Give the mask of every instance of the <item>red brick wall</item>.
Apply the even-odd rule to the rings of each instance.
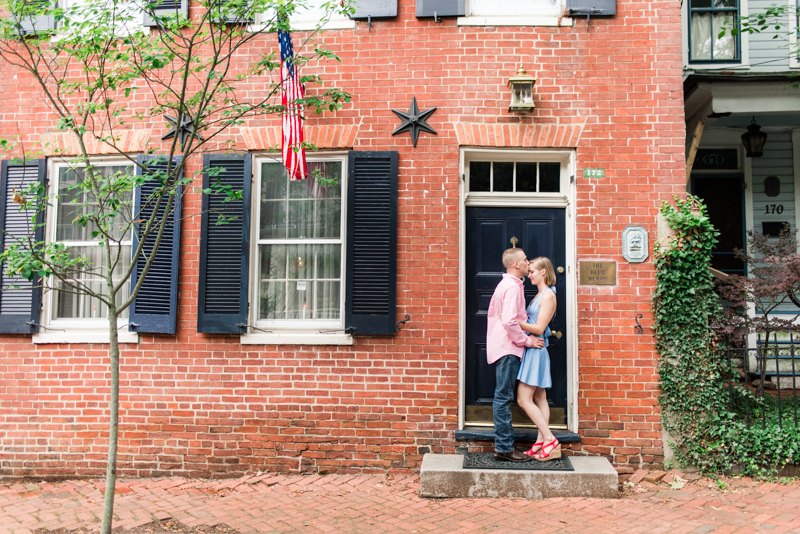
[[[645,225],[654,241],[659,203],[684,190],[684,139],[679,2],[618,0],[618,14],[611,18],[577,19],[573,27],[457,27],[454,18],[438,23],[416,20],[412,0],[400,0],[398,19],[358,24],[358,30],[328,31],[323,40],[342,60],[321,67],[325,80],[353,94],[353,104],[308,123],[357,125],[356,149],[399,150],[398,317],[410,313],[413,319],[395,338],[358,338],[354,347],[242,346],[236,336],[196,334],[199,219],[189,217],[182,230],[178,336],[141,335],[139,344],[125,346],[121,360],[120,471],[127,475],[233,476],[246,471],[273,470],[383,471],[417,469],[425,451],[454,452],[458,407],[458,267],[459,152],[455,123],[500,123],[528,125],[583,125],[577,148],[577,260],[616,259],[618,286],[579,286],[579,423],[582,443],[574,453],[607,455],[622,472],[663,461],[661,430],[657,401],[657,360],[650,331],[650,296],[655,279],[651,263],[627,264],[621,256],[621,232],[629,224]],[[27,336],[0,336],[0,476],[100,476],[105,468],[108,385],[104,345],[33,345]],[[56,128],[29,79],[7,65],[0,65],[4,105],[0,111],[0,136],[21,135],[27,144]],[[535,113],[523,118],[508,115],[506,81],[516,70],[521,55],[527,71],[537,77]],[[422,134],[415,150],[408,135],[390,136],[398,122],[389,109],[407,109],[413,95],[421,108],[438,107],[429,122],[439,135]],[[583,167],[605,167],[606,179],[582,179]],[[183,206],[188,214],[200,212],[200,198],[192,195]],[[644,313],[645,335],[634,335],[634,314]],[[492,138],[479,144],[487,146],[509,144]],[[272,37],[253,46],[278,46]]]

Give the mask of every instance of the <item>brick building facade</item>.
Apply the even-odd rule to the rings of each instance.
[[[353,94],[353,102],[339,111],[308,120],[305,133],[321,150],[308,159],[347,167],[347,151],[397,151],[397,205],[396,319],[410,318],[394,336],[318,334],[319,328],[239,334],[198,333],[198,296],[202,230],[200,194],[190,194],[183,202],[176,334],[129,334],[121,355],[120,473],[127,475],[233,476],[258,470],[352,472],[417,470],[424,452],[453,452],[458,446],[487,447],[490,442],[455,439],[487,429],[485,368],[472,337],[486,291],[474,286],[482,271],[475,258],[482,249],[503,250],[512,244],[490,243],[468,229],[513,211],[523,223],[547,219],[523,244],[548,241],[562,257],[559,292],[562,401],[555,425],[581,439],[568,445],[572,454],[605,455],[623,472],[663,462],[663,444],[657,398],[657,357],[652,339],[650,301],[655,276],[651,261],[628,263],[622,256],[622,231],[631,224],[645,227],[654,242],[658,206],[685,190],[684,140],[680,7],[678,2],[617,0],[615,16],[586,18],[518,16],[514,27],[482,17],[416,18],[414,1],[399,0],[397,18],[345,23],[324,33],[320,40],[342,59],[319,68],[327,82]],[[102,475],[105,468],[108,385],[106,346],[87,333],[41,331],[35,335],[0,335],[0,476],[69,477]],[[22,142],[68,146],[29,78],[1,64],[4,105],[0,112],[0,136],[22,135]],[[233,132],[239,151],[251,155],[255,192],[271,167],[266,155],[280,142],[277,122],[253,122]],[[507,80],[518,70],[519,61],[536,78],[534,111],[527,115],[509,114]],[[415,148],[407,134],[391,136],[400,123],[391,110],[407,110],[413,96],[421,109],[437,108],[427,122],[438,134],[421,133]],[[616,261],[615,285],[580,285],[578,264],[589,261]],[[256,236],[251,246],[249,295],[258,295],[254,263],[270,247],[293,246]],[[130,153],[140,152],[144,138],[161,138],[161,120],[127,135]],[[281,296],[299,287],[288,274],[283,288],[263,290]],[[522,177],[536,165],[537,185],[523,185]],[[254,46],[277,47],[277,39],[267,35]],[[585,178],[585,169],[604,169],[604,177]],[[275,310],[256,309],[253,297],[249,313],[271,315]],[[639,312],[645,333],[634,330]],[[48,162],[48,174],[58,173],[55,162]],[[516,184],[504,191],[506,175]],[[338,327],[335,309],[328,326]],[[338,237],[346,255],[345,231]]]

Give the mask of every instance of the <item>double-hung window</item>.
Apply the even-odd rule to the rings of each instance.
[[[732,35],[731,30],[738,26],[739,8],[739,0],[689,0],[689,61],[693,63],[733,62],[740,61],[740,42],[739,35]],[[724,28],[724,36],[719,37]]]
[[[63,244],[72,258],[85,258],[86,262],[77,265],[70,278],[96,293],[105,293],[107,286],[104,275],[110,267],[104,251],[102,234],[96,234],[97,227],[90,223],[83,226],[74,221],[79,216],[98,212],[98,205],[95,196],[80,187],[85,171],[70,166],[56,164],[54,190],[58,193],[53,202],[53,215],[48,229],[50,241]],[[52,280],[53,291],[48,292],[48,319],[50,324],[71,329],[107,329],[107,307],[101,301],[58,280]],[[131,233],[121,234],[125,227],[124,212],[129,211],[134,197],[131,192],[130,198],[124,199],[122,212],[111,226],[114,230],[111,259],[112,276],[120,276],[129,268],[131,257]],[[134,173],[134,168],[131,164],[119,163],[92,163],[93,168],[99,175],[110,177],[117,173]],[[117,298],[119,303],[130,295],[129,282],[118,294]],[[120,324],[127,323],[128,311],[124,310],[120,317]]]
[[[257,191],[256,216],[257,249],[255,256],[254,283],[255,320],[258,325],[271,329],[302,329],[313,330],[341,328],[343,319],[343,181],[346,159],[342,157],[327,159],[308,159],[309,178],[292,182],[282,162],[270,159],[260,161],[257,166]]]

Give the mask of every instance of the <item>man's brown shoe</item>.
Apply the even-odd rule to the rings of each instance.
[[[516,450],[509,452],[499,452],[495,451],[494,454],[495,459],[500,460],[516,462],[526,462],[532,459],[532,456],[527,456],[522,452]]]

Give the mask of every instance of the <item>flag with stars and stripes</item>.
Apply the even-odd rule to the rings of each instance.
[[[284,108],[282,120],[282,155],[283,161],[289,173],[290,180],[306,179],[307,169],[305,153],[303,146],[303,105],[297,101],[304,97],[304,87],[301,82],[294,60],[294,55],[291,34],[285,31],[278,31],[281,53],[281,97]]]

